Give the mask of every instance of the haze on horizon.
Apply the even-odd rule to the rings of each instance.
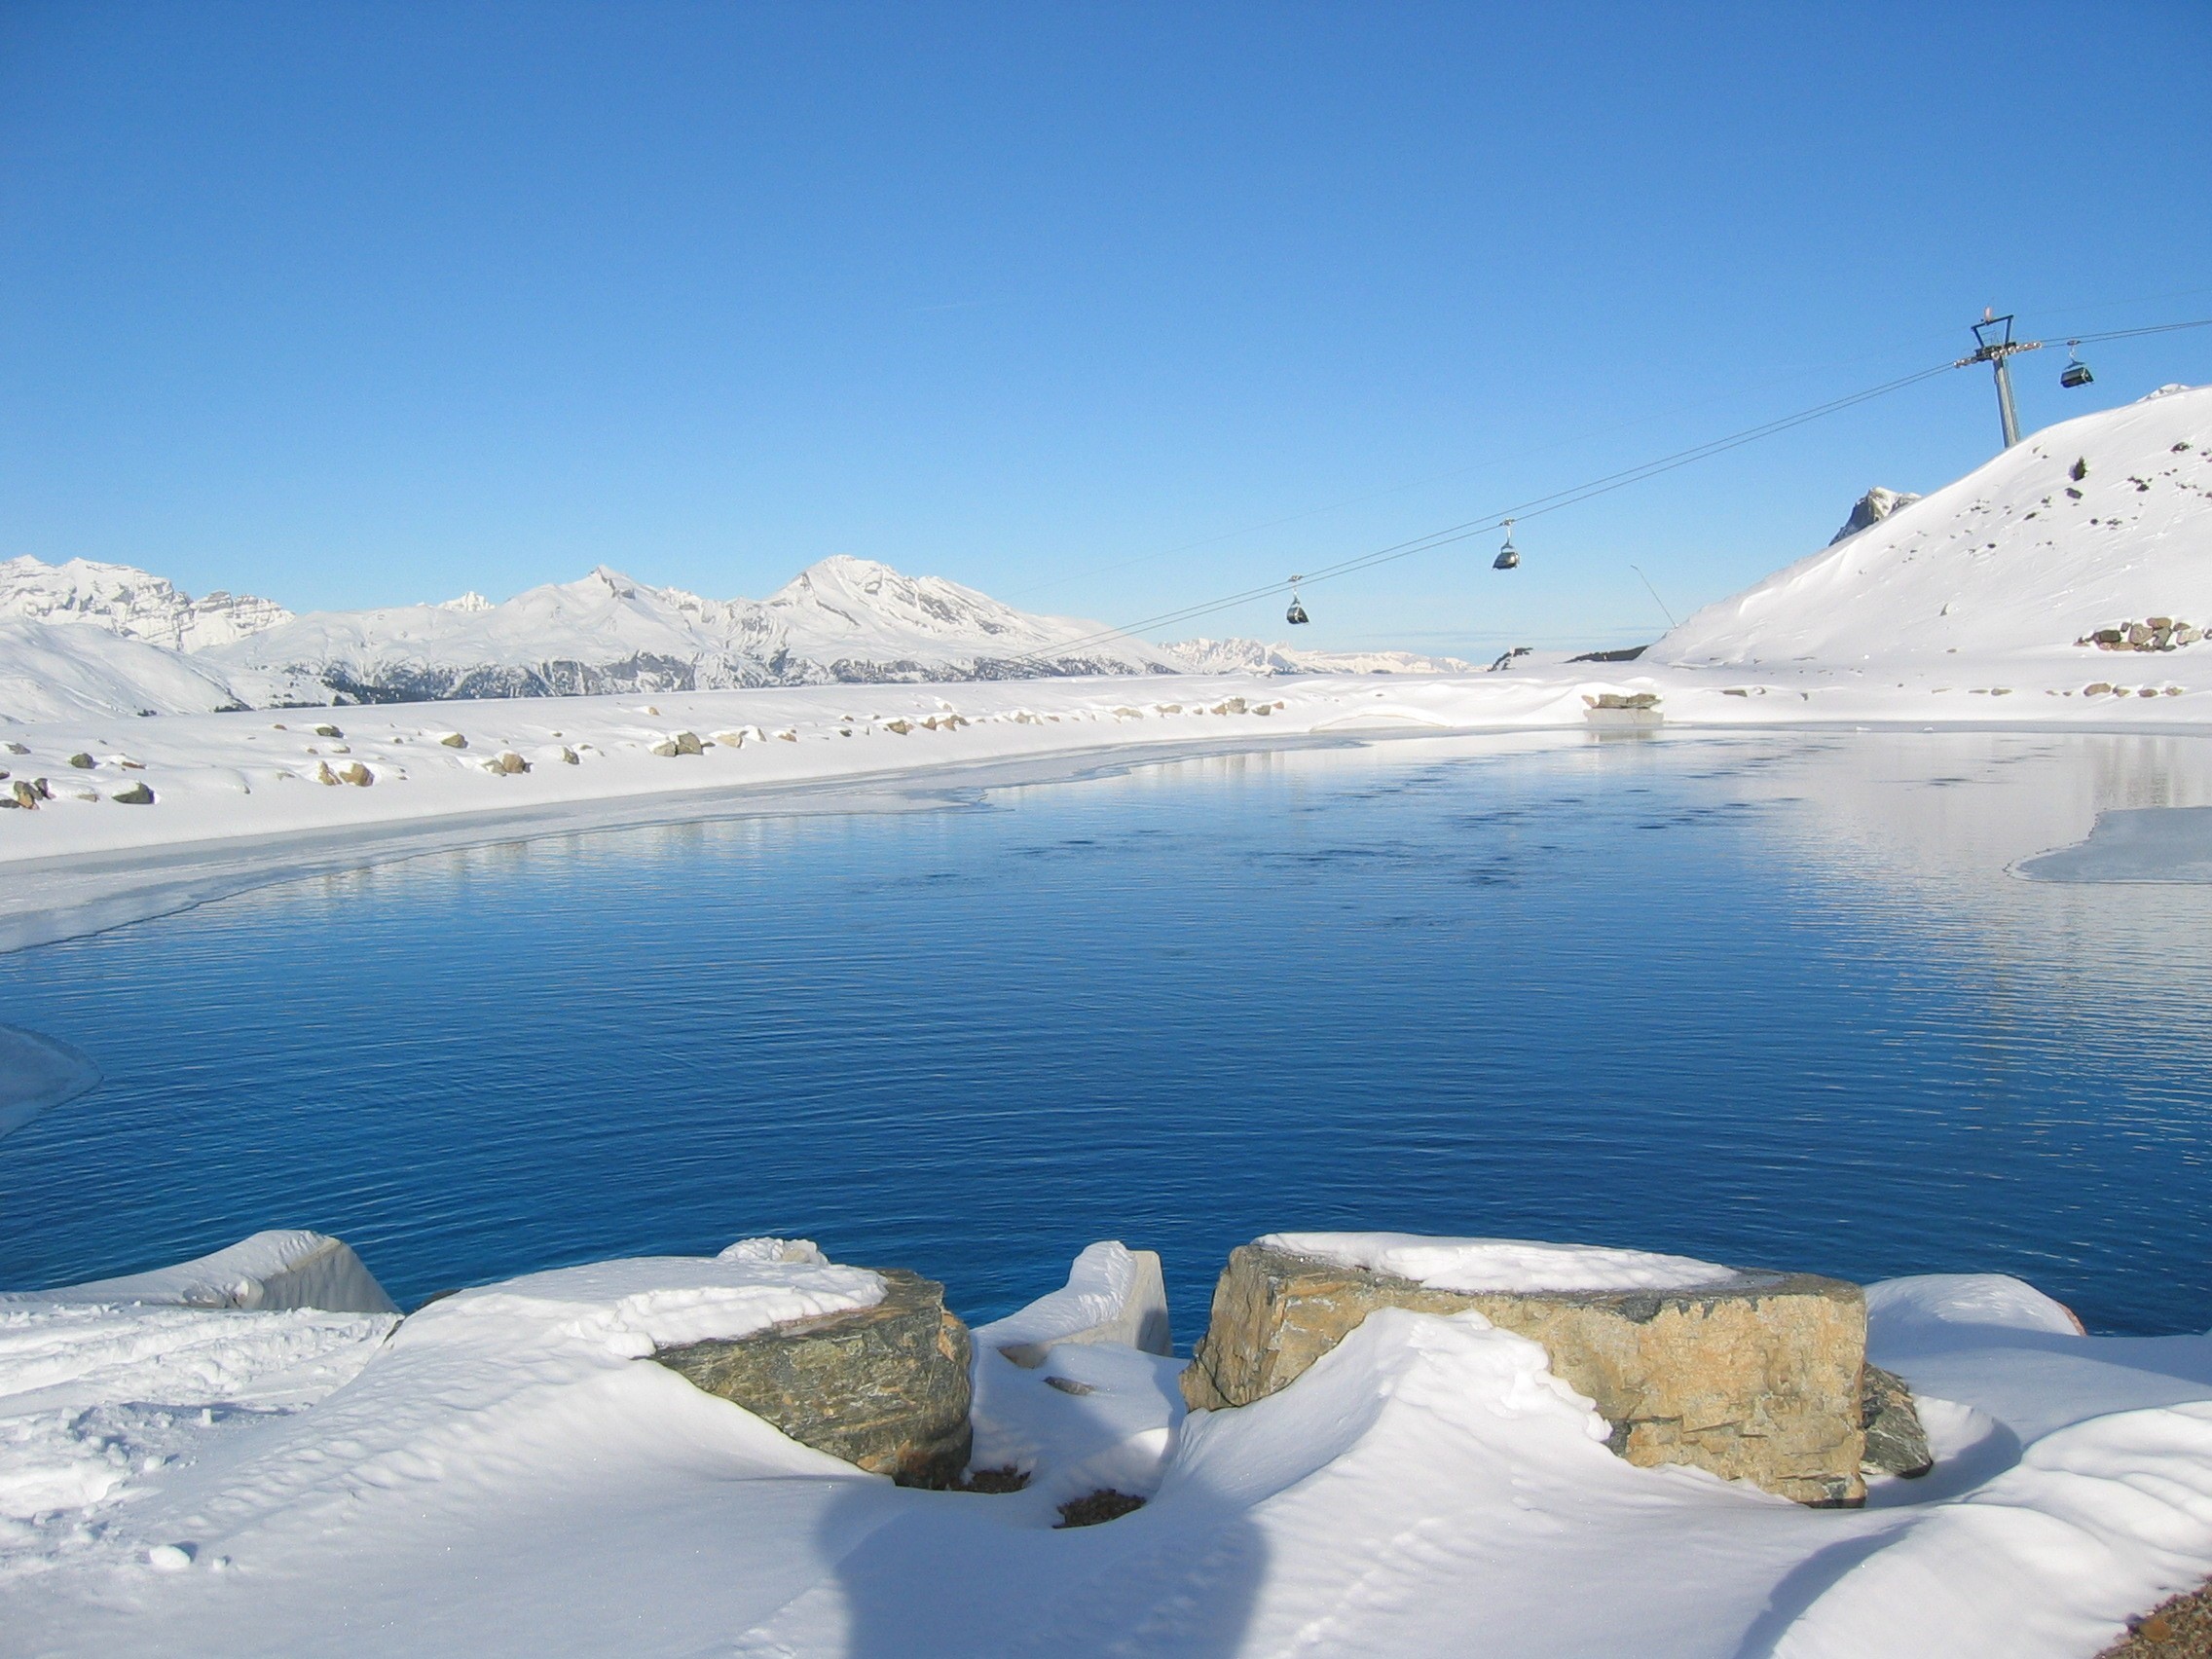
[[[2212,14],[2155,2],[2083,12],[2050,4],[1645,14],[1611,8],[1114,10],[482,6],[443,11],[19,5],[0,14],[0,299],[11,320],[0,390],[0,556],[109,559],[310,610],[515,591],[602,565],[716,596],[762,595],[832,552],[950,577],[1025,608],[1124,621],[1362,552],[1958,355],[1984,303],[2045,339],[2211,313]],[[1662,625],[1633,560],[1679,616],[1819,546],[1868,484],[1923,491],[1966,472],[1996,448],[1987,377],[1963,373],[1528,526],[1522,571],[1493,577],[1485,539],[1310,593],[1312,646],[1628,643]],[[2019,365],[2028,427],[2212,376],[2211,330],[2097,348],[2094,387],[2060,393],[2055,350]],[[1283,634],[1274,600],[1167,632]]]

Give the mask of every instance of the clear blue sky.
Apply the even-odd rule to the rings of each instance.
[[[0,554],[111,559],[308,608],[512,591],[608,563],[646,580],[756,596],[833,551],[951,576],[1027,606],[1123,621],[1400,539],[1958,354],[1990,301],[2045,335],[2212,314],[2212,5],[1989,5],[1005,7],[14,4],[0,19]],[[1966,471],[1996,444],[1988,376],[1975,370],[1525,528],[1523,571],[1493,576],[1490,539],[1309,592],[1311,644],[1621,643],[1659,622],[1633,560],[1679,613],[1819,545],[1869,483],[1922,490]],[[2022,363],[2023,417],[2031,426],[2212,374],[2212,330],[2094,350],[2095,387],[2060,393],[2057,351]],[[1278,601],[1198,626],[1281,637]]]

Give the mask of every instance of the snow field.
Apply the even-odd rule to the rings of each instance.
[[[2093,1655],[2134,1612],[2212,1572],[2212,1338],[2083,1338],[2063,1309],[2015,1280],[1973,1275],[1872,1286],[1872,1351],[1919,1390],[1942,1460],[1924,1482],[1881,1481],[1864,1511],[1811,1511],[1687,1468],[1635,1469],[1604,1450],[1605,1423],[1550,1371],[1540,1347],[1481,1319],[1381,1311],[1285,1391],[1239,1411],[1183,1416],[1171,1361],[1109,1342],[1055,1346],[1031,1369],[977,1345],[977,1466],[1014,1462],[1033,1478],[1010,1496],[903,1491],[795,1443],[643,1357],[656,1346],[869,1302],[881,1282],[796,1240],[748,1240],[717,1259],[645,1258],[538,1274],[449,1297],[409,1317],[18,1297],[0,1308],[0,1579],[10,1586],[12,1649],[28,1653],[811,1655],[1627,1653],[1672,1656]],[[1137,1514],[1075,1532],[1052,1529],[1058,1503],[1103,1485],[1151,1496]],[[1064,1323],[1051,1303],[1027,1323]]]

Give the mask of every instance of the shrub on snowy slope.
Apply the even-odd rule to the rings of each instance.
[[[1741,593],[1698,611],[1650,648],[1649,661],[1679,665],[1820,662],[1843,665],[1946,656],[2087,655],[2074,642],[2120,621],[2154,616],[2212,617],[2212,387],[2168,387],[2137,403],[2048,426],[1952,485],[1907,503]]]

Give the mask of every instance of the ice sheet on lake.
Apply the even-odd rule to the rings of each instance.
[[[2212,807],[2150,807],[2101,812],[2084,841],[2020,862],[2016,872],[2032,880],[2077,884],[2113,883],[2212,884]]]

